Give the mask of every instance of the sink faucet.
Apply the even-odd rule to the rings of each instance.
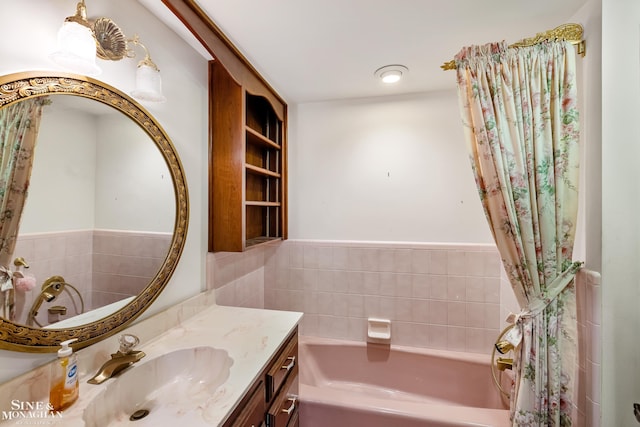
[[[141,351],[135,351],[131,350],[139,343],[139,338],[134,335],[129,334],[125,334],[120,337],[120,347],[118,352],[111,354],[111,359],[104,363],[95,375],[90,379],[87,382],[91,384],[99,384],[116,375],[133,364],[145,357],[145,353]]]

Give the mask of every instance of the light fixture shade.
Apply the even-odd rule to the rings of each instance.
[[[157,102],[163,102],[167,99],[163,96],[162,91],[161,77],[158,69],[154,67],[141,62],[138,66],[136,73],[136,89],[131,93],[133,97],[144,101]]]
[[[101,73],[101,69],[96,64],[96,41],[90,28],[75,22],[65,21],[58,32],[57,43],[57,51],[49,56],[53,61],[69,70],[80,74],[89,75],[97,75]]]

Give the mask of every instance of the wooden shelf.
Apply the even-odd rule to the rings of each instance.
[[[283,239],[279,237],[270,237],[260,236],[255,238],[247,239],[246,242],[246,248],[279,240]]]
[[[245,164],[245,167],[247,171],[248,172],[264,176],[267,176],[276,178],[280,178],[281,176],[280,174],[251,164]]]
[[[209,251],[238,252],[259,244],[287,238],[287,194],[286,105],[275,102],[273,96],[269,96],[266,88],[249,88],[229,74],[222,64],[212,60],[210,64],[211,140],[210,158],[211,162],[210,170]]]
[[[245,201],[245,205],[248,206],[252,206],[271,207],[280,207],[282,203],[278,202],[260,201]]]
[[[247,133],[247,143],[250,143],[260,145],[277,150],[281,149],[280,145],[269,139],[250,127],[246,126],[245,128]]]

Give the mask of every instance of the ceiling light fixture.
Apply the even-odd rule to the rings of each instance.
[[[67,17],[58,33],[58,41],[57,50],[49,56],[54,62],[71,71],[86,75],[94,76],[100,74],[101,70],[96,64],[96,57],[105,60],[117,61],[126,58],[132,58],[136,56],[134,48],[139,46],[144,50],[145,56],[138,64],[136,75],[136,86],[132,93],[136,99],[154,102],[163,102],[167,99],[162,95],[161,79],[158,67],[151,59],[148,49],[140,41],[137,34],[128,40],[120,28],[111,19],[103,17],[92,21],[87,20],[85,0],[77,2],[76,15]]]
[[[380,68],[375,71],[374,75],[382,80],[382,82],[389,84],[399,82],[405,73],[409,72],[406,66],[395,64],[392,65],[388,65]]]

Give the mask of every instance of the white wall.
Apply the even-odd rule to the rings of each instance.
[[[459,114],[456,91],[452,90],[426,94],[305,104],[292,108],[289,158],[290,176],[290,202],[289,237],[295,239],[437,242],[491,243],[492,239],[479,199],[467,154]]]
[[[640,4],[637,0],[602,0],[602,228],[603,370],[603,426],[632,426],[637,424],[633,416],[633,402],[640,402],[640,382],[637,377],[640,367],[640,341],[637,336],[640,324],[640,247],[640,230],[639,225],[640,199],[639,185],[640,179],[640,128],[638,124],[640,112]]]
[[[80,97],[63,96],[78,104],[70,108],[69,101],[60,103],[62,96],[51,96],[52,104],[45,106],[36,149],[29,193],[21,222],[21,234],[88,229],[107,229],[160,232],[171,232],[174,226],[175,214],[175,196],[167,165],[153,141],[138,125],[123,114],[110,112],[112,108],[105,105],[99,106],[108,112],[96,115],[87,111],[87,103],[95,110],[95,101]]]
[[[129,230],[159,232],[172,232],[174,227],[176,203],[172,180],[166,162],[151,138],[134,122],[123,115],[107,115],[100,118],[98,125],[99,140],[96,158],[96,216],[95,227],[99,229]]]
[[[65,108],[59,108],[54,98],[52,104],[44,107],[36,148],[29,192],[21,219],[20,234],[89,229],[94,229],[95,205],[95,171],[97,134],[96,129],[97,118],[93,115],[79,110],[71,111]],[[85,103],[90,101],[82,99]]]
[[[155,117],[170,137],[178,152],[185,170],[189,193],[190,207],[189,230],[182,258],[165,290],[143,317],[148,316],[200,292],[204,287],[207,225],[206,212],[208,102],[207,61],[137,2],[129,0],[91,0],[87,5],[89,17],[108,16],[120,25],[126,34],[138,33],[161,70],[166,104],[144,106]],[[3,11],[7,17],[0,30],[0,35],[4,41],[0,45],[0,74],[29,70],[56,69],[46,56],[55,49],[56,33],[65,17],[75,13],[75,2],[67,0],[4,0]],[[133,89],[137,60],[123,60],[111,63],[100,61],[103,72],[99,79],[127,93]],[[52,355],[36,355],[3,351],[0,354],[0,379],[12,377],[50,359]]]

